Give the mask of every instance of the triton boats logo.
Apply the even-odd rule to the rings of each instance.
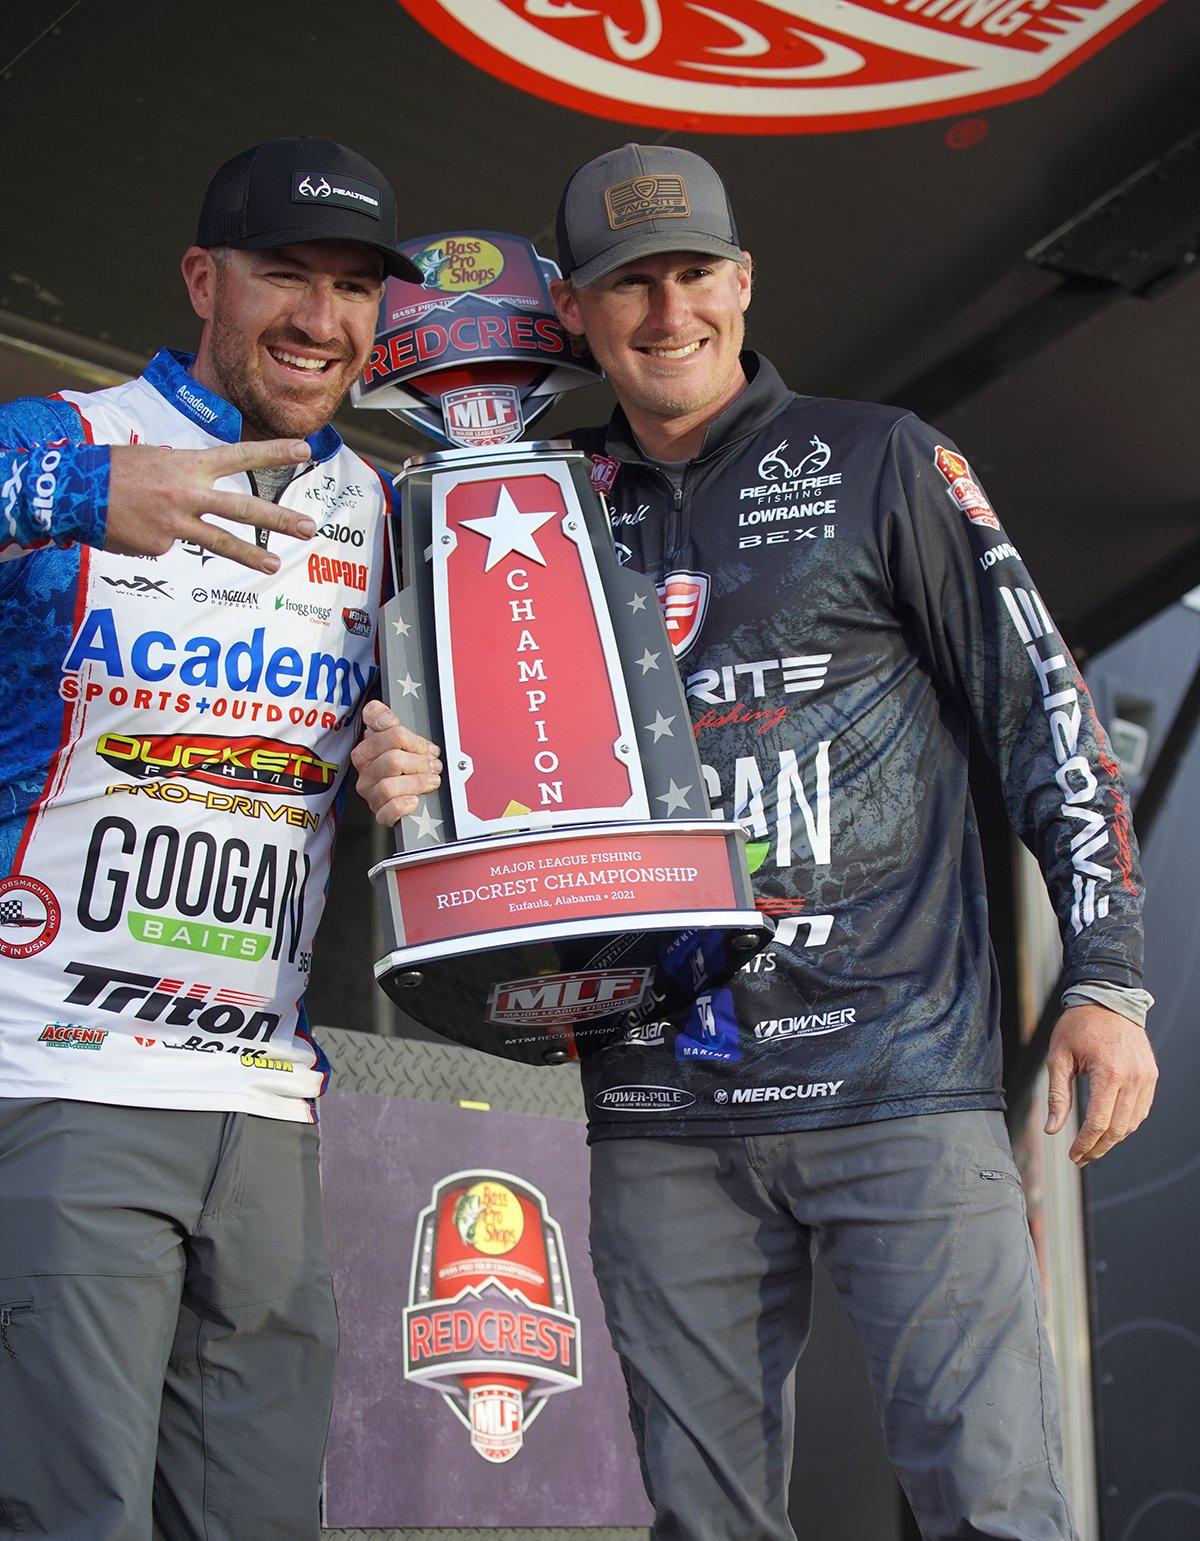
[[[580,112],[624,122],[697,132],[780,134],[855,130],[927,119],[1039,94],[1158,7],[1164,0],[837,0],[761,0],[752,7],[729,0],[538,0],[399,0],[415,20],[470,63],[516,88]]]

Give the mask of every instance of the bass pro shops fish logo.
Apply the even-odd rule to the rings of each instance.
[[[551,1396],[581,1386],[580,1323],[574,1312],[568,1267],[560,1228],[549,1215],[544,1194],[523,1180],[503,1171],[479,1170],[450,1174],[435,1185],[430,1204],[418,1216],[408,1304],[404,1312],[404,1376],[437,1391],[468,1432],[473,1450],[491,1465],[508,1462],[521,1450],[525,1432]]]
[[[703,132],[782,134],[855,130],[933,118],[1041,93],[1165,0],[837,0],[629,0],[399,0],[414,19],[467,61],[514,87],[581,112],[622,122]]]

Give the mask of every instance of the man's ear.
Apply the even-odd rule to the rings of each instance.
[[[578,298],[574,285],[567,279],[557,278],[550,281],[551,294],[559,320],[567,331],[578,336],[583,336],[584,329],[578,303]]]
[[[738,282],[740,306],[743,313],[748,308],[752,295],[752,257],[748,251],[742,251],[742,261],[738,266]]]
[[[217,260],[210,249],[193,246],[186,251],[181,260],[181,270],[194,312],[203,321],[211,321],[215,304]]]

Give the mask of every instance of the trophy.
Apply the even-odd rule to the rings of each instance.
[[[410,1017],[449,1039],[502,1057],[534,1064],[560,1064],[604,1047],[645,1022],[683,1012],[769,941],[773,925],[755,909],[738,824],[711,818],[705,784],[658,592],[651,579],[619,565],[603,499],[617,464],[593,461],[564,441],[523,442],[519,435],[567,389],[594,382],[599,373],[555,317],[547,280],[559,271],[523,238],[471,230],[426,236],[401,245],[423,274],[422,284],[388,278],[375,347],[353,397],[357,406],[385,408],[416,424],[447,448],[409,459],[396,482],[401,503],[401,574],[379,620],[383,699],[405,725],[443,748],[443,784],[395,827],[397,853],[370,870],[388,948],[374,968],[379,984]],[[663,596],[677,631],[702,598],[667,581]]]

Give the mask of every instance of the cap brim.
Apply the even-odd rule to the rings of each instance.
[[[366,240],[358,233],[332,231],[321,236],[309,230],[292,230],[274,231],[239,241],[226,243],[239,249],[258,250],[297,244],[306,244],[316,241],[334,241],[363,246],[378,253],[383,258],[385,274],[418,284],[423,283],[423,274],[413,261],[394,248],[383,243]]]
[[[586,287],[620,267],[648,256],[667,252],[696,253],[740,261],[743,253],[740,247],[707,233],[680,229],[647,232],[619,240],[607,250],[571,271],[568,276],[577,287]]]

